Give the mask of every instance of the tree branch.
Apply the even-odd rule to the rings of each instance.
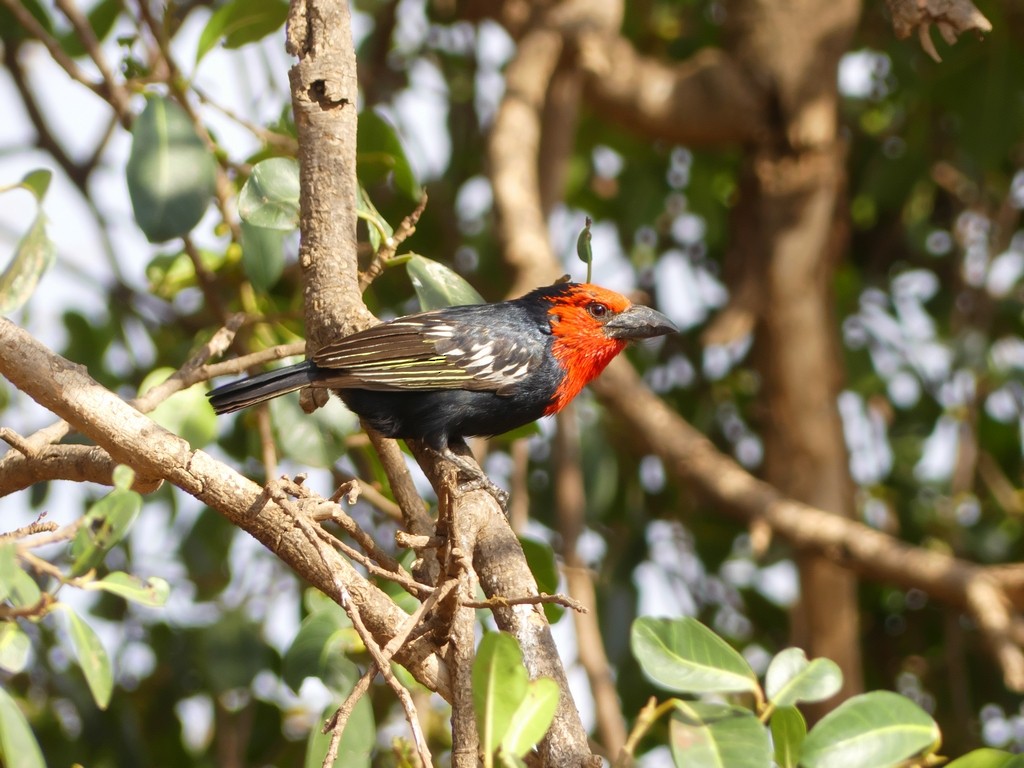
[[[109,453],[113,460],[133,467],[143,476],[164,479],[198,499],[261,542],[306,581],[332,596],[338,581],[345,585],[368,627],[380,644],[388,643],[407,616],[398,606],[333,550],[315,551],[295,520],[261,488],[202,451],[193,451],[185,440],[167,432],[92,379],[81,367],[55,354],[9,320],[0,317],[0,373],[37,402],[63,418]],[[415,645],[403,648],[396,657],[421,683],[447,697],[450,693],[447,669],[440,663],[437,646],[427,640],[419,640]]]

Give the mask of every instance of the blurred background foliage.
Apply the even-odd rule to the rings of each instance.
[[[1021,560],[1024,495],[1020,492],[1024,419],[1022,310],[1024,263],[1024,5],[994,0],[979,5],[995,27],[984,41],[964,39],[934,64],[913,41],[896,41],[881,3],[866,3],[858,35],[838,74],[848,161],[849,246],[833,284],[845,349],[845,389],[840,401],[861,520],[911,542],[986,564]],[[166,487],[149,496],[125,546],[110,553],[105,566],[169,580],[172,596],[164,609],[134,606],[107,595],[60,594],[88,617],[112,657],[116,688],[108,710],[96,708],[57,622],[25,623],[32,653],[22,672],[3,675],[5,689],[20,699],[50,765],[298,765],[321,711],[353,678],[351,668],[335,670],[337,686],[303,675],[307,661],[294,661],[297,631],[331,608],[315,601],[282,565],[216,514]],[[112,138],[73,141],[80,158],[99,150],[94,177],[79,188],[47,153],[27,151],[32,128],[6,135],[2,155],[54,170],[56,184],[95,220],[81,253],[58,247],[55,267],[25,307],[12,315],[105,385],[131,398],[155,368],[176,368],[236,310],[268,318],[244,328],[234,348],[248,351],[302,339],[301,291],[294,232],[241,247],[214,209],[206,210],[194,235],[198,260],[171,243],[147,245],[134,227],[125,192],[130,136],[114,126]],[[678,336],[628,353],[652,387],[721,448],[755,473],[762,458],[748,340],[726,349],[703,347],[700,331],[726,297],[719,270],[738,188],[739,155],[641,141],[595,113],[583,113],[563,200],[552,216],[552,237],[572,274],[583,275],[572,246],[586,214],[594,218],[595,282],[645,293],[685,330]],[[395,227],[415,206],[419,184],[430,201],[406,249],[452,267],[490,301],[502,299],[509,279],[495,240],[484,140],[502,90],[501,69],[515,45],[494,22],[462,22],[457,3],[355,2],[360,84],[360,179],[381,217]],[[589,513],[582,553],[595,570],[604,637],[626,714],[636,713],[653,691],[630,656],[625,628],[637,614],[696,615],[728,638],[759,671],[787,641],[787,610],[798,589],[793,565],[781,544],[755,562],[747,531],[666,481],[665,472],[584,395],[579,410]],[[921,593],[867,583],[861,589],[866,686],[898,689],[934,714],[951,755],[982,744],[1024,750],[1024,711],[965,619]],[[281,28],[287,8],[283,2],[171,3],[160,21],[237,192],[253,164],[287,152],[292,127]],[[382,483],[382,472],[354,419],[337,404],[304,418],[293,401],[275,401],[269,412],[283,473],[311,470],[311,483],[325,491],[350,475]],[[627,3],[624,33],[646,54],[675,61],[719,40],[722,8],[718,2],[647,0]],[[486,469],[502,484],[521,472],[530,494],[526,535],[559,547],[550,476],[551,424],[489,442]],[[261,482],[266,470],[252,413],[215,423],[202,398],[183,393],[167,415],[169,426]],[[84,9],[109,58],[124,73],[158,81],[134,4],[103,0]],[[62,524],[76,519],[104,490],[43,484],[0,501],[7,530],[44,512]],[[0,6],[6,86],[20,79],[42,89],[45,50]],[[384,319],[419,307],[406,269],[387,269],[365,295],[369,308]],[[375,723],[378,766],[401,762],[391,739],[404,734],[400,712],[388,690],[373,688],[367,719]],[[0,381],[0,420],[24,433],[48,422],[23,396]],[[83,67],[87,55],[59,11],[30,0],[26,6]],[[339,612],[315,629],[342,642],[357,663],[367,659]],[[382,541],[392,540],[393,524],[362,502],[353,514]],[[52,97],[41,108],[61,142],[74,129]],[[447,731],[444,708],[435,702],[429,736],[441,751]],[[575,664],[571,621],[554,625],[567,664]],[[28,120],[24,99],[7,86],[3,113]],[[571,673],[586,723],[593,715],[579,669]],[[59,245],[62,213],[52,196],[43,202]],[[101,101],[85,99],[99,125],[109,118]],[[7,161],[1,183],[16,183],[24,172]],[[3,236],[13,245],[24,229],[5,220]],[[61,90],[83,89],[65,78]]]

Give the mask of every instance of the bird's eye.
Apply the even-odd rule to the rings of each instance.
[[[599,319],[605,317],[609,310],[607,306],[598,302],[591,302],[587,307],[588,313],[593,317]]]

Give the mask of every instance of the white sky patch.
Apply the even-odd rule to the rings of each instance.
[[[838,86],[841,94],[846,97],[863,99],[868,97],[885,95],[891,88],[887,81],[891,72],[891,62],[888,56],[882,52],[865,49],[846,53],[840,60],[838,72]]]
[[[959,421],[950,416],[943,415],[938,420],[933,431],[925,441],[921,457],[914,469],[915,476],[920,482],[944,482],[950,478],[954,469],[958,451],[960,425]]]
[[[883,481],[891,472],[894,461],[893,455],[888,439],[885,418],[876,408],[867,407],[863,399],[859,394],[849,391],[845,391],[840,394],[837,404],[842,420],[846,442],[850,455],[850,470],[854,480],[861,485],[872,485]]]
[[[799,580],[797,568],[791,560],[783,560],[758,570],[755,587],[760,594],[778,606],[785,607],[793,605],[799,597]]]
[[[391,109],[382,111],[397,128],[402,143],[417,180],[423,183],[440,176],[449,164],[452,150],[451,139],[446,127],[448,112],[447,84],[435,63],[424,59],[416,59],[409,72],[410,87],[396,94]]]

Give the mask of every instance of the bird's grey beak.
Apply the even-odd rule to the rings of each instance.
[[[663,314],[645,306],[635,305],[610,320],[604,326],[606,335],[612,338],[622,340],[628,340],[650,338],[678,332],[678,328]]]

